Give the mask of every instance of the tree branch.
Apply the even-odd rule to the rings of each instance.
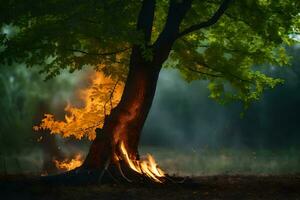
[[[220,78],[225,77],[223,75],[215,74],[213,74],[201,71],[188,67],[185,68],[189,70],[190,70],[190,71],[205,75],[213,77]]]
[[[155,50],[156,55],[154,59],[156,63],[160,64],[164,62],[167,58],[179,32],[179,28],[181,23],[191,6],[192,0],[184,0],[180,1],[176,0],[169,0],[169,4],[168,15],[163,29],[156,40],[153,45]]]
[[[119,80],[117,80],[114,85],[110,92],[109,98],[105,103],[103,107],[104,109],[104,116],[106,116],[106,106],[109,101],[110,104],[110,112],[113,108],[113,106],[112,99],[114,94],[117,86],[119,82]]]
[[[142,30],[144,34],[145,43],[147,43],[151,40],[152,28],[153,24],[156,1],[157,0],[143,0],[142,6],[139,15],[137,25],[137,30]]]
[[[244,79],[236,75],[231,73],[231,72],[223,70],[212,68],[214,67],[211,67],[204,63],[200,63],[198,60],[197,63],[198,64],[204,67],[212,70],[223,74],[227,74],[232,77],[243,82],[249,82],[247,83],[256,84],[250,80],[246,79]]]
[[[174,41],[179,31],[179,27],[181,23],[181,22],[190,8],[191,6],[192,0],[176,1],[178,0],[169,0],[169,7],[168,14],[165,25],[156,42],[158,44],[165,41],[166,40]]]
[[[179,33],[177,37],[178,38],[190,33],[198,30],[204,28],[214,25],[221,17],[225,12],[229,6],[229,5],[232,0],[224,0],[212,17],[206,21],[195,25],[193,25]]]
[[[227,74],[232,77],[238,80],[245,82],[251,83],[252,84],[256,84],[250,80],[246,79],[244,79],[236,75],[231,73],[231,72],[224,70],[216,69],[212,67],[207,65],[207,64],[202,62],[202,64],[200,61],[196,61],[197,64],[209,69],[214,70],[212,71],[218,72],[223,74]],[[207,45],[203,45],[199,46],[199,45],[196,46],[191,43],[188,41],[182,38],[182,41],[188,45],[190,46],[194,46],[194,48],[201,47],[209,48],[211,46]],[[232,49],[224,49],[228,51],[232,51],[241,52],[238,50],[234,50],[236,49],[230,50]]]
[[[131,47],[127,47],[129,48],[126,48],[118,50],[111,52],[102,53],[88,52],[82,50],[76,49],[64,49],[62,50],[70,51],[75,53],[77,53],[75,52],[80,53],[92,56],[107,56],[116,54],[124,52],[130,49],[131,49]]]

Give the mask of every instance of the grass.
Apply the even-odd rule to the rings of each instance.
[[[40,172],[41,157],[37,156],[30,156],[15,158],[8,158],[6,163],[12,166],[7,166],[8,169],[16,164],[14,160],[18,160],[20,164],[19,169],[32,169],[31,174],[26,175],[0,176],[0,199],[21,200],[47,200],[51,199],[64,200],[72,199],[73,200],[96,199],[107,200],[148,200],[152,199],[161,200],[191,200],[243,199],[251,200],[255,199],[262,200],[300,199],[300,150],[279,150],[275,151],[265,150],[255,150],[257,151],[245,150],[222,149],[214,150],[210,149],[190,150],[164,148],[144,147],[141,150],[141,154],[152,153],[161,167],[170,174],[185,175],[193,176],[192,179],[193,185],[184,185],[178,184],[157,186],[126,184],[118,184],[82,186],[42,185],[38,182],[33,182],[29,183],[23,180],[30,179]],[[15,172],[11,170],[12,175]]]
[[[141,153],[145,154],[148,152],[154,155],[157,161],[161,167],[171,174],[196,176],[224,174],[229,175],[239,174],[244,175],[269,175],[292,174],[300,173],[300,150],[263,150],[263,149],[254,151],[250,150],[219,149],[217,150],[207,149],[191,150],[145,147],[141,149]]]
[[[165,170],[167,173],[182,176],[196,176],[219,175],[233,175],[237,174],[246,175],[271,175],[294,174],[300,173],[300,150],[293,149],[287,150],[266,150],[262,149],[253,151],[248,149],[239,150],[231,149],[207,149],[209,148],[191,150],[175,148],[169,148],[147,147],[143,146],[140,150],[141,155],[152,154],[161,168]],[[5,167],[8,174],[16,174],[25,173],[38,174],[41,172],[42,160],[42,154],[36,150],[34,153],[21,156],[16,156],[6,157],[4,164],[4,159],[0,157],[0,174],[4,172]]]

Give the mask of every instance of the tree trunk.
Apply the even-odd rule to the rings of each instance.
[[[162,65],[169,55],[173,44],[178,36],[180,23],[191,6],[191,0],[181,1],[169,0],[169,8],[165,26],[154,43],[150,45],[156,0],[143,0],[142,6],[139,15],[137,25],[137,30],[143,32],[146,40],[142,46],[135,45],[132,49],[127,79],[121,100],[117,107],[113,109],[110,115],[106,116],[102,130],[98,130],[96,137],[91,146],[88,154],[82,166],[82,169],[100,169],[107,166],[107,163],[118,163],[117,157],[120,155],[119,148],[120,142],[124,143],[126,149],[131,159],[139,159],[138,152],[138,145],[142,129],[152,104],[159,74]],[[148,61],[144,58],[143,53],[144,47],[152,52],[152,61]]]
[[[119,146],[122,141],[131,159],[139,159],[138,152],[138,146],[141,133],[144,123],[151,107],[161,66],[157,66],[150,62],[146,62],[142,57],[139,50],[134,47],[131,57],[131,61],[128,75],[123,94],[119,104],[114,108],[109,116],[106,116],[103,128],[97,131],[96,139],[93,141],[88,154],[82,166],[85,169],[102,169],[109,159],[112,164],[116,161],[115,156],[119,154]]]

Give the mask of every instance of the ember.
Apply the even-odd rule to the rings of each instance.
[[[54,159],[55,166],[59,169],[63,171],[69,171],[78,167],[81,166],[82,162],[83,162],[83,158],[81,154],[78,154],[74,157],[76,158],[69,159],[71,160],[67,159],[66,160],[59,162],[61,161],[55,160]]]

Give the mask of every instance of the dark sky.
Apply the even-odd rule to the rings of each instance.
[[[240,114],[243,110],[239,103],[235,103],[225,106],[219,104],[208,98],[209,94],[206,81],[196,81],[189,83],[183,81],[177,71],[171,70],[163,70],[160,77],[154,102],[143,132],[142,141],[144,145],[165,145],[196,148],[197,147],[210,147],[215,148],[219,147],[254,148],[296,148],[300,147],[300,61],[300,47],[295,47],[289,51],[294,58],[291,67],[278,68],[270,67],[268,73],[285,79],[285,84],[277,87],[275,89],[266,91],[261,101],[254,103],[246,113],[244,118],[240,118]]]

